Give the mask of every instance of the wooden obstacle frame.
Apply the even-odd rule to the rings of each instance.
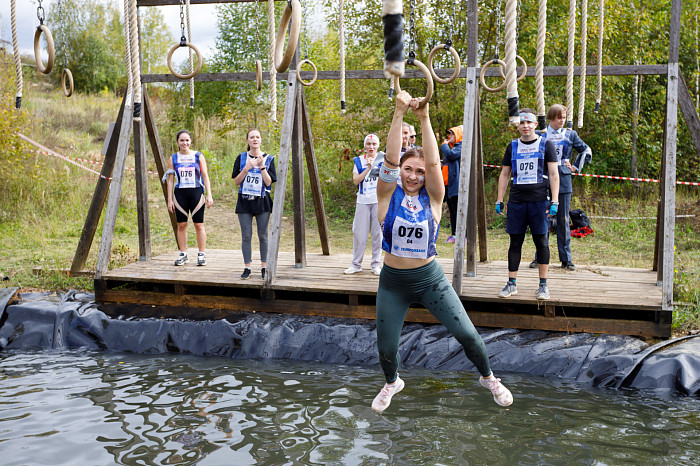
[[[306,265],[303,155],[306,160],[323,255],[330,255],[330,242],[304,88],[299,82],[296,68],[300,62],[298,45],[295,57],[288,71],[287,88],[282,125],[273,210],[270,223],[270,236],[267,274],[261,294],[264,299],[274,299],[273,286],[275,282],[281,232],[282,212],[287,185],[287,171],[291,162],[292,174],[295,249],[294,266],[303,269]],[[671,0],[669,60],[667,65],[624,65],[604,66],[601,73],[606,76],[667,75],[667,91],[662,166],[653,270],[657,270],[657,285],[662,287],[662,311],[673,311],[673,280],[677,129],[679,103],[697,150],[700,155],[700,121],[678,66],[682,0]],[[476,277],[477,246],[481,263],[488,260],[486,236],[486,209],[479,100],[478,33],[478,0],[468,0],[467,60],[458,77],[465,79],[464,123],[456,233],[456,238],[467,237],[466,247],[462,241],[455,242],[452,284],[457,293],[462,294],[462,277]],[[182,81],[171,74],[145,74],[141,76],[144,99],[144,122],[135,121],[130,112],[125,112],[123,102],[108,146],[102,172],[94,193],[70,272],[76,273],[83,269],[108,192],[118,202],[124,165],[132,128],[137,165],[137,200],[139,212],[139,254],[141,262],[150,260],[150,241],[145,163],[145,140],[147,135],[160,177],[164,174],[166,165],[146,88],[146,83]],[[96,290],[102,288],[100,281],[107,268],[114,229],[116,209],[108,205],[95,278]],[[193,78],[198,82],[231,81],[256,81],[256,72],[200,73]],[[386,79],[382,70],[350,70],[345,73],[346,79]],[[179,0],[137,0],[137,7],[179,5]],[[656,313],[655,324],[670,331],[671,312]],[[563,66],[551,66],[544,69],[544,76],[565,76],[568,70]],[[318,71],[318,80],[340,80],[340,71]],[[255,0],[191,0],[191,4],[251,2]],[[420,70],[406,70],[405,78],[422,78]],[[453,69],[435,71],[442,78],[451,77]],[[499,70],[491,68],[486,71],[486,77],[499,76]],[[313,74],[309,71],[300,71],[300,79],[309,79]],[[176,230],[175,216],[170,213],[174,234]],[[526,76],[534,76],[534,69],[529,69]],[[589,69],[586,75],[594,75],[597,70]],[[574,73],[580,76],[581,68],[576,67]],[[269,73],[264,72],[263,79],[269,80]],[[167,200],[166,188],[163,184],[163,192]]]

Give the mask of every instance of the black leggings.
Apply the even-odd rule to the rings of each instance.
[[[509,272],[514,272],[518,271],[521,258],[521,251],[525,236],[525,233],[521,234],[510,234],[510,244],[508,252],[508,268]],[[536,255],[538,264],[549,264],[550,258],[550,254],[548,242],[548,235],[544,234],[540,235],[532,234],[533,240],[536,247]]]
[[[447,197],[447,203],[449,211],[450,219],[451,235],[454,236],[456,231],[457,215],[458,206],[458,202],[459,196]]]
[[[376,301],[377,323],[377,342],[380,363],[387,383],[396,382],[400,358],[398,352],[401,332],[404,320],[410,305],[416,303],[423,305],[447,328],[462,346],[467,357],[476,367],[480,374],[485,377],[490,375],[491,371],[485,345],[468,316],[458,296],[448,281],[442,267],[434,260],[428,264],[414,269],[398,269],[384,265],[381,271]]]

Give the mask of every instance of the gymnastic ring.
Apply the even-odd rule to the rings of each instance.
[[[54,41],[51,33],[49,29],[46,25],[42,24],[36,28],[34,39],[34,51],[36,64],[39,71],[44,74],[48,74],[51,72],[54,65],[55,55]],[[40,39],[43,31],[46,38],[47,45],[48,59],[46,67],[45,68],[42,62],[41,55]]]
[[[424,107],[430,100],[432,96],[433,92],[433,79],[429,70],[423,63],[418,60],[414,59],[411,64],[417,67],[422,71],[425,76],[427,84],[426,95],[422,99],[419,104],[419,108]],[[400,83],[400,79],[397,75],[394,78],[394,83],[395,91],[397,95],[401,90]],[[409,64],[407,59],[405,64]]]
[[[430,51],[427,61],[427,66],[430,71],[433,80],[441,84],[448,84],[454,81],[460,73],[461,67],[460,57],[454,47],[443,44],[439,44]],[[455,60],[455,66],[453,74],[448,78],[443,79],[437,76],[433,66],[433,57],[440,49],[445,49],[451,53]]]
[[[188,79],[192,78],[198,74],[201,69],[202,65],[202,59],[201,54],[197,47],[192,44],[188,42],[180,42],[173,46],[169,51],[167,57],[167,64],[170,71],[173,75],[180,79]],[[175,71],[172,65],[172,56],[175,51],[181,47],[188,47],[192,49],[195,53],[197,57],[197,65],[194,71],[188,74],[181,74]]]
[[[490,66],[499,65],[499,71],[501,68],[505,68],[505,62],[496,58],[487,62],[481,67],[480,80],[481,85],[486,91],[494,93],[500,91],[505,88],[506,84],[505,79],[501,85],[495,88],[489,87],[485,82],[485,75],[486,71]]]
[[[515,57],[522,63],[523,69],[522,73],[521,74],[515,81],[520,82],[526,75],[528,68],[525,60],[519,55]],[[503,67],[499,67],[499,72],[502,78],[505,79],[505,75],[503,71]]]
[[[62,72],[61,80],[61,84],[65,97],[71,97],[73,93],[74,89],[74,84],[73,77],[71,72],[68,68],[64,68]],[[68,88],[66,85],[66,77],[68,80]]]
[[[278,30],[275,45],[275,55],[274,64],[278,74],[287,70],[292,60],[297,47],[299,38],[301,21],[301,8],[299,0],[290,0],[284,10]],[[291,24],[288,42],[286,48],[284,47],[286,32],[291,20]],[[283,48],[285,50],[283,55]]]
[[[307,58],[306,58],[300,62],[297,68],[297,79],[302,85],[307,86],[311,86],[316,82],[317,78],[317,68],[315,64]],[[307,81],[302,80],[300,73],[301,72],[301,68],[304,64],[308,64],[312,67],[313,71],[313,76],[311,80],[307,82]]]
[[[263,83],[262,74],[262,65],[261,60],[256,60],[255,64],[256,86],[259,92],[262,88],[262,81]]]

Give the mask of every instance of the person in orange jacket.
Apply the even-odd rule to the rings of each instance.
[[[443,155],[443,164],[447,167],[448,175],[446,196],[450,217],[451,234],[444,243],[454,243],[457,217],[457,209],[459,190],[459,178],[461,158],[461,153],[463,129],[462,125],[448,129],[447,138],[444,140],[440,148]]]

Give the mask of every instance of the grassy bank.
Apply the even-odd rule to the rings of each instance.
[[[32,269],[59,270],[69,268],[97,180],[97,175],[59,159],[34,152],[24,144],[20,163],[12,173],[14,179],[0,187],[0,274],[5,276],[4,285],[53,290],[73,288],[92,289],[92,279],[69,278],[59,273],[35,274]],[[653,260],[658,186],[649,184],[638,186],[623,182],[576,178],[572,208],[582,208],[592,220],[595,235],[571,241],[576,264],[651,268]],[[67,101],[59,91],[41,88],[41,83],[34,83],[25,96],[26,121],[16,124],[27,136],[66,156],[97,162],[102,160],[100,153],[109,122],[116,117],[120,101],[111,96],[75,96]],[[216,122],[194,119],[194,147],[205,153],[209,162],[215,204],[206,214],[208,248],[240,249],[240,232],[234,211],[236,196],[230,174],[236,155],[245,148],[243,134],[226,130]],[[674,325],[679,332],[700,329],[700,236],[700,189],[679,185],[677,193],[677,214],[688,217],[679,217],[676,224],[675,299]],[[344,159],[342,151],[319,138],[316,145],[334,253],[350,253],[352,249],[351,225],[354,208],[354,189],[351,182],[351,163]],[[133,171],[126,171],[112,251],[112,268],[138,260],[138,248],[135,189]],[[152,248],[153,255],[177,251],[157,176],[149,176],[149,196]],[[489,259],[506,261],[508,240],[502,218],[488,211]],[[156,102],[155,108],[164,149],[168,153],[174,149],[173,132],[165,109]],[[321,252],[310,197],[307,195],[307,251]],[[274,128],[263,128],[264,148],[276,154],[279,138]],[[494,169],[486,169],[487,206],[495,199],[497,175]],[[281,243],[282,250],[292,250],[291,208],[285,207],[289,228],[285,228]],[[86,267],[94,270],[101,231],[100,225]],[[442,256],[452,256],[452,248],[442,243],[450,230],[444,228],[437,249]],[[533,256],[534,248],[528,240],[523,251],[524,260]],[[190,227],[190,242],[194,245],[194,231]],[[128,167],[134,167],[132,155],[127,162]]]

